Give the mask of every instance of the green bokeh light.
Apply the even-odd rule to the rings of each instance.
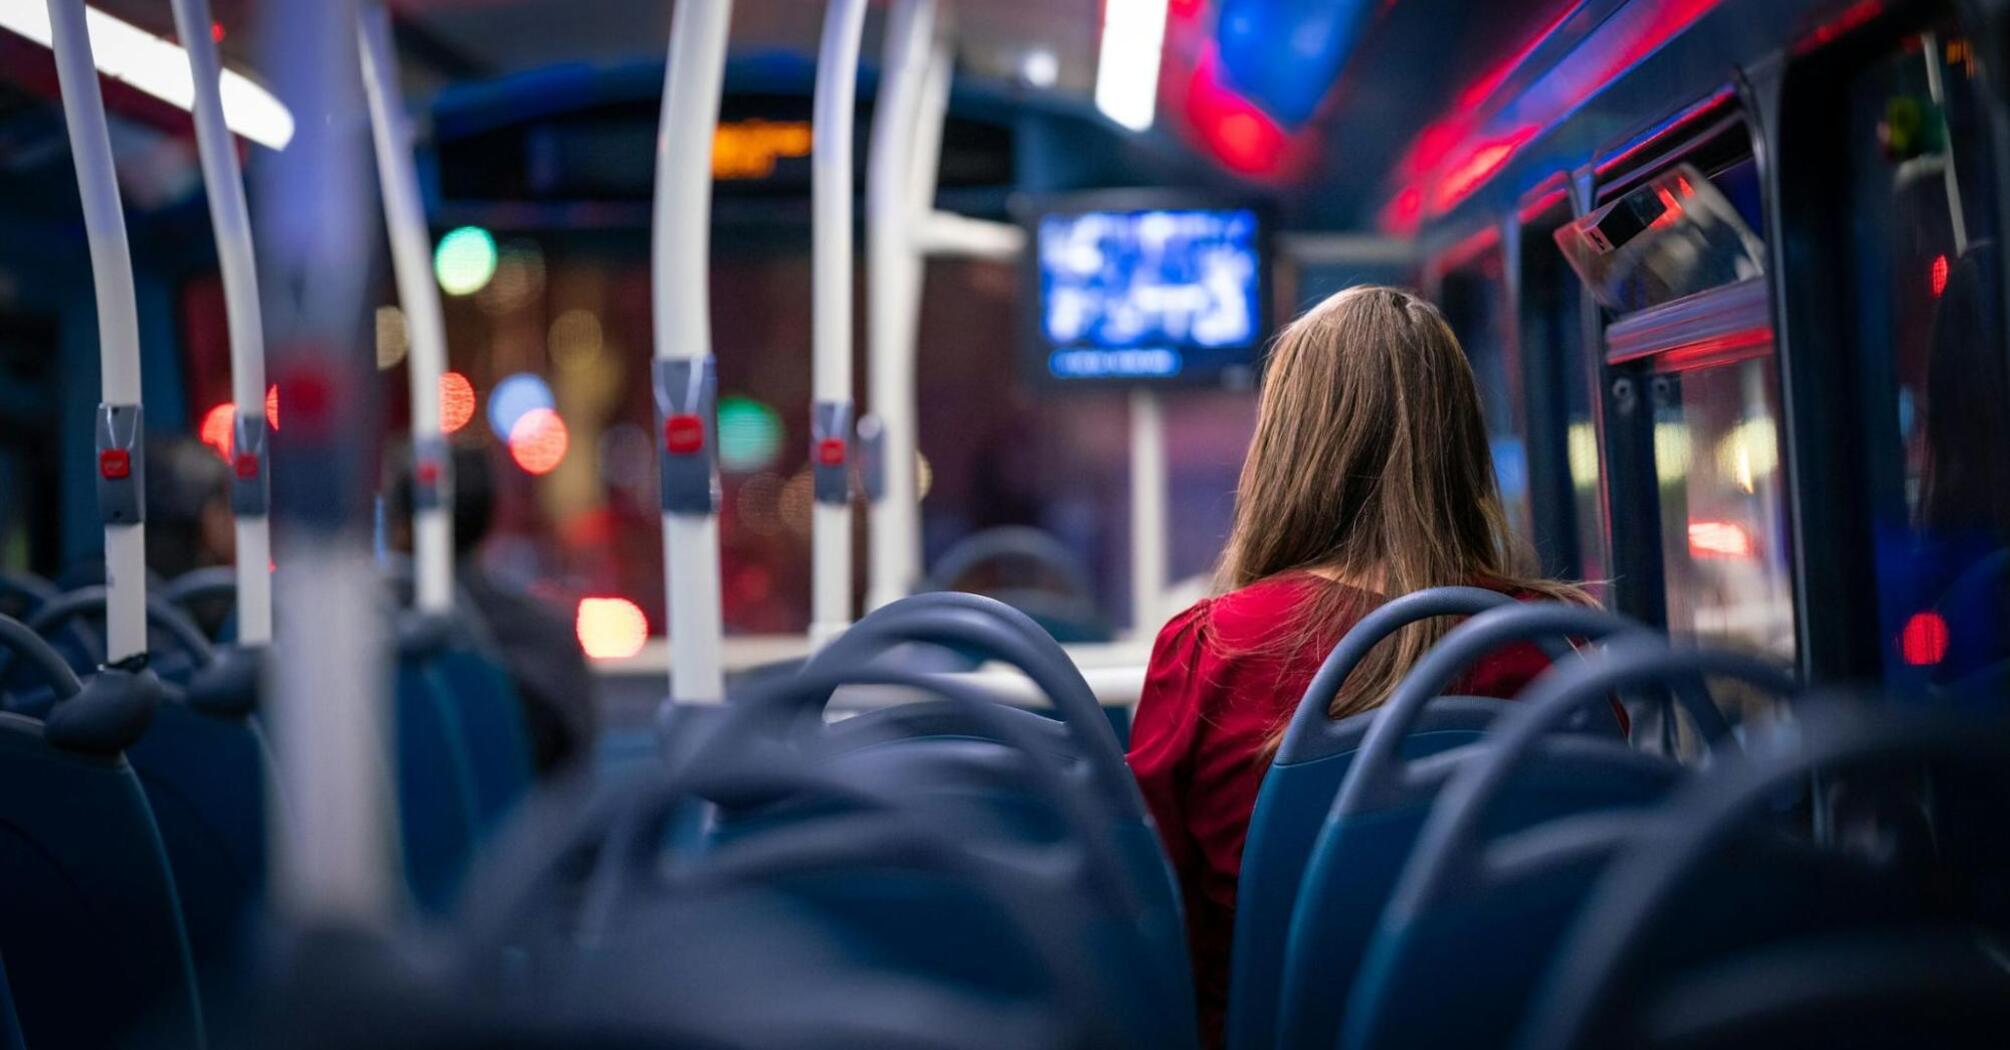
[[[485,287],[494,276],[498,262],[498,252],[495,240],[487,230],[474,226],[465,226],[450,231],[440,241],[436,249],[434,263],[436,277],[443,290],[455,296],[470,295]]]
[[[717,410],[718,447],[721,469],[732,472],[751,472],[770,466],[779,454],[783,439],[783,428],[778,413],[768,405],[747,397],[729,396],[720,399]]]

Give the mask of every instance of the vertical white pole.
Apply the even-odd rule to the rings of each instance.
[[[370,0],[358,6],[356,29],[380,188],[399,299],[407,321],[410,344],[407,361],[413,452],[414,605],[423,612],[446,613],[453,605],[453,557],[451,463],[441,422],[440,386],[447,354],[440,294],[432,272],[429,235],[412,154],[413,138],[399,89],[388,14],[381,2]]]
[[[675,7],[666,72],[665,95],[657,146],[652,249],[652,294],[656,362],[655,383],[661,433],[663,519],[671,653],[670,694],[673,701],[714,701],[724,698],[716,462],[712,413],[713,367],[709,310],[710,146],[716,133],[732,0],[685,1]]]
[[[1139,386],[1130,393],[1132,630],[1135,636],[1147,637],[1156,629],[1167,578],[1168,484],[1163,407],[1159,391]]]
[[[176,30],[189,60],[194,90],[191,107],[223,285],[230,342],[232,396],[235,407],[233,454],[238,637],[246,645],[264,645],[271,638],[271,592],[266,440],[264,336],[248,210],[234,139],[225,121],[221,99],[220,64],[212,35],[209,0],[172,0]]]
[[[370,496],[376,465],[367,452],[376,423],[373,363],[362,337],[369,253],[366,142],[354,50],[356,17],[352,0],[267,0],[260,8],[265,43],[260,60],[281,100],[296,116],[298,132],[286,149],[266,159],[256,173],[271,369],[288,404],[280,438],[301,470],[279,478],[272,491],[275,539],[287,568],[275,581],[275,646],[286,658],[269,662],[271,728],[287,805],[285,819],[273,819],[274,899],[294,922],[387,925],[399,894],[389,780],[384,775],[389,674],[377,580],[369,549]]]
[[[143,429],[141,411],[141,371],[132,265],[103,102],[91,48],[83,0],[48,0],[52,43],[89,246],[100,340],[101,402],[97,423],[99,503],[104,527],[107,597],[107,660],[113,663],[146,652]]]
[[[914,586],[920,576],[916,464],[916,409],[912,329],[921,267],[913,236],[922,131],[917,118],[933,52],[936,0],[898,0],[890,12],[883,49],[879,95],[871,131],[866,178],[870,405],[880,443],[880,489],[869,509],[868,608],[877,608],[900,598]]]
[[[853,137],[857,66],[867,0],[829,0],[817,68],[813,114],[813,385],[811,469],[814,478],[812,644],[819,646],[842,631],[852,618],[850,454],[853,404],[851,352]]]

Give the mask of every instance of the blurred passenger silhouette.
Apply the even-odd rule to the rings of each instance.
[[[596,724],[596,684],[566,609],[486,570],[479,553],[493,526],[495,492],[488,454],[480,447],[456,446],[452,453],[453,511],[459,612],[477,619],[471,629],[506,669],[522,702],[537,772],[543,777],[589,757]],[[396,462],[394,483],[386,488],[387,545],[400,552],[411,552],[411,475],[409,453]]]

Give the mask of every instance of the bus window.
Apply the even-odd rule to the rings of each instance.
[[[1514,347],[1506,331],[1508,320],[1503,254],[1497,242],[1465,265],[1442,275],[1439,292],[1440,305],[1469,357],[1477,380],[1485,414],[1496,475],[1513,533],[1526,544],[1534,540],[1525,439],[1516,407],[1520,399],[1518,377],[1513,362]]]
[[[1873,527],[1877,550],[1878,607],[1887,682],[1962,691],[2000,673],[2010,655],[2010,552],[2010,418],[2010,362],[2006,362],[2000,300],[2003,278],[1984,99],[1986,88],[1971,42],[1957,31],[1913,35],[1849,84],[1849,192],[1858,230],[1855,269],[1869,440]]]
[[[1526,226],[1522,236],[1519,325],[1527,400],[1525,413],[1531,441],[1530,475],[1537,548],[1546,573],[1581,580],[1600,602],[1610,601],[1602,458],[1595,408],[1599,377],[1597,356],[1586,348],[1584,288],[1552,246],[1555,229],[1571,219],[1568,204],[1562,202]]]
[[[1788,523],[1780,464],[1780,395],[1769,340],[1743,359],[1689,372],[1656,375],[1651,382],[1656,480],[1659,484],[1668,629],[1671,633],[1791,659],[1796,649]]]

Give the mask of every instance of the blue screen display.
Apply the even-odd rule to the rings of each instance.
[[[1252,362],[1259,341],[1263,294],[1258,215],[1252,210],[1162,210],[1048,214],[1037,225],[1039,321],[1046,346],[1048,372],[1057,379],[1197,379]]]

